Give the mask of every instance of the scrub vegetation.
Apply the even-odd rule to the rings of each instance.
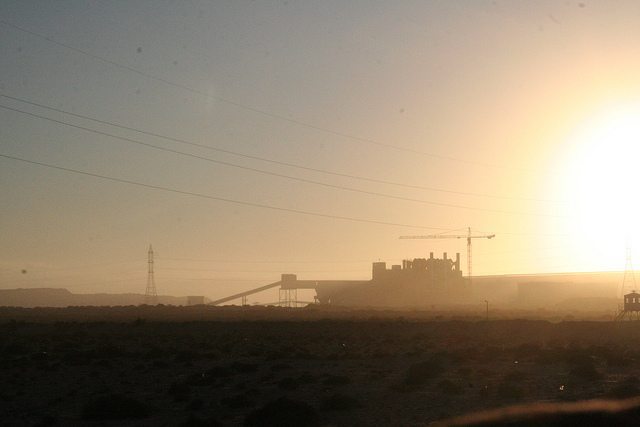
[[[575,321],[554,322],[533,320],[410,320],[391,316],[377,318],[373,312],[337,319],[326,311],[324,319],[306,320],[302,311],[277,311],[289,320],[249,320],[235,319],[196,321],[180,319],[175,308],[167,308],[167,321],[161,321],[162,307],[147,319],[133,312],[128,320],[121,315],[127,308],[70,309],[56,312],[65,320],[57,320],[45,309],[26,309],[22,320],[18,311],[0,309],[0,391],[5,425],[33,425],[47,423],[69,425],[104,420],[105,424],[165,425],[281,425],[408,425],[421,424],[489,409],[536,402],[570,402],[588,399],[629,398],[640,393],[640,331],[634,323]],[[87,321],[76,313],[92,311],[102,320]]]

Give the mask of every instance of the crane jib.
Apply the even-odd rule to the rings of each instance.
[[[399,239],[459,239],[463,238],[467,240],[467,271],[469,282],[471,282],[472,274],[472,248],[471,239],[475,239],[482,238],[491,239],[495,237],[495,234],[479,235],[472,235],[471,228],[467,227],[467,235],[449,235],[445,234],[429,235],[414,235],[400,236]]]

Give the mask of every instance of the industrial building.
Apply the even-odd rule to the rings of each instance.
[[[449,259],[445,252],[442,258],[435,258],[431,252],[429,259],[419,258],[403,261],[401,265],[393,265],[388,269],[385,262],[374,262],[372,268],[372,280],[358,284],[324,284],[320,281],[316,289],[317,299],[322,304],[328,304],[346,306],[386,306],[390,307],[399,306],[407,307],[412,306],[430,306],[436,304],[447,304],[465,302],[470,290],[460,268],[460,255],[456,254],[455,260]]]
[[[404,260],[402,264],[387,266],[385,262],[374,262],[372,266],[372,278],[368,280],[298,280],[296,274],[282,274],[280,281],[211,302],[215,305],[238,299],[246,300],[246,296],[272,288],[280,287],[280,305],[289,306],[297,306],[297,289],[313,289],[316,293],[316,300],[319,304],[356,307],[429,307],[434,305],[467,303],[471,300],[470,287],[467,279],[463,278],[460,266],[460,254],[457,252],[455,259],[450,259],[445,252],[442,258],[435,258],[432,251],[429,258],[416,258],[412,260]]]

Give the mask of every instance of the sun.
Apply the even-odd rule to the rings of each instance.
[[[561,165],[565,178],[561,185],[561,197],[566,201],[565,214],[567,218],[567,227],[575,242],[581,246],[582,251],[590,250],[604,258],[611,258],[605,263],[619,268],[620,262],[619,255],[626,245],[640,246],[640,103],[611,109],[599,114],[582,124],[569,140],[570,153],[564,160],[565,164]]]

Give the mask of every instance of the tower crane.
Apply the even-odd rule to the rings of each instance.
[[[466,238],[467,242],[467,267],[469,283],[471,283],[472,277],[472,239],[476,239],[481,238],[491,239],[495,237],[495,234],[476,235],[472,234],[470,226],[469,228],[468,226],[466,235],[452,235],[446,234],[424,235],[418,235],[400,236],[399,239],[453,239],[451,238],[459,239]]]

